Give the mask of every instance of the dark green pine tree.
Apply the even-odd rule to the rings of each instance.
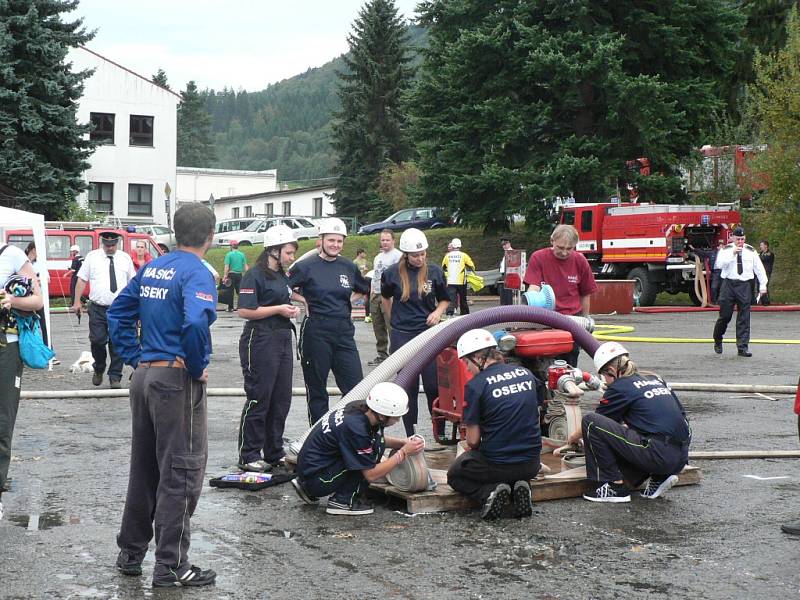
[[[361,9],[348,38],[350,53],[344,57],[346,70],[339,73],[340,80],[338,94],[342,106],[332,127],[332,145],[337,155],[336,170],[339,176],[335,201],[338,214],[357,217],[386,215],[392,206],[379,198],[375,191],[380,171],[388,161],[399,163],[409,159],[411,148],[407,136],[403,98],[413,76],[413,70],[409,67],[408,32],[407,26],[399,16],[393,0],[369,0]]]
[[[159,68],[156,74],[153,75],[151,79],[154,83],[168,90],[171,90],[166,73],[163,69]]]
[[[211,130],[211,118],[205,106],[205,100],[198,90],[194,81],[189,81],[185,91],[181,91],[181,102],[178,108],[177,121],[177,165],[188,167],[209,167],[216,159]]]
[[[724,106],[724,86],[732,68],[742,19],[729,0],[617,0],[613,2],[590,0],[497,0],[427,0],[418,5],[422,24],[429,26],[429,44],[413,103],[413,130],[421,157],[423,203],[460,208],[465,222],[490,230],[504,228],[511,214],[525,213],[533,223],[542,214],[543,199],[572,195],[580,201],[605,199],[618,192],[624,197],[628,181],[638,182],[643,198],[656,201],[674,200],[679,194],[679,182],[674,170],[678,158],[688,154],[715,111]],[[648,157],[658,175],[639,178],[626,169],[627,160]]]
[[[81,175],[88,167],[87,159],[91,153],[91,144],[83,137],[89,128],[76,123],[77,102],[82,94],[84,80],[90,75],[89,71],[73,72],[65,59],[69,50],[87,42],[93,35],[86,32],[80,19],[70,22],[62,21],[62,13],[74,11],[78,4],[78,0],[1,0],[0,5],[0,184],[18,192],[17,200],[3,203],[45,214],[48,219],[61,218],[73,203],[77,194],[86,187]]]

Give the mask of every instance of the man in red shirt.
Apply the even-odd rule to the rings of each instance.
[[[589,316],[589,296],[596,291],[597,287],[590,265],[583,255],[575,250],[579,237],[577,231],[573,226],[561,224],[556,227],[551,236],[551,248],[540,249],[532,254],[528,263],[524,281],[529,290],[539,291],[544,282],[552,287],[556,297],[556,311],[562,314],[571,316],[576,315]],[[573,366],[577,366],[579,349],[576,345],[572,352],[561,357]]]

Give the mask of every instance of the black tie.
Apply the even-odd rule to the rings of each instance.
[[[117,291],[117,283],[114,263],[114,259],[113,255],[108,257],[110,261],[109,269],[110,287],[110,291],[113,293]],[[740,267],[740,273],[741,271],[741,265]]]
[[[743,272],[742,251],[740,251],[737,255],[737,272],[740,276]]]

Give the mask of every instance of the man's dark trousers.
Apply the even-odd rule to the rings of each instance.
[[[23,365],[20,358],[18,342],[6,343],[5,334],[0,333],[0,340],[3,344],[0,348],[0,496],[5,486],[9,468],[11,455],[11,447],[14,427],[18,412]]]
[[[333,371],[335,381],[343,397],[363,379],[363,372],[357,347],[354,340],[354,326],[350,318],[334,318],[312,315],[304,323],[301,336],[302,356],[301,363],[306,387],[310,426],[317,422],[329,409],[329,397],[326,389],[329,372]]]
[[[453,489],[470,498],[476,503],[480,505],[484,504],[488,497],[498,484],[506,483],[513,487],[515,482],[521,480],[529,481],[537,475],[540,467],[540,456],[536,456],[533,460],[516,463],[497,463],[491,462],[478,450],[469,450],[456,459],[450,467],[447,474],[448,483]]]
[[[670,475],[679,473],[688,462],[688,441],[681,445],[679,441],[670,443],[654,437],[650,438],[605,416],[595,413],[587,413],[582,420],[582,428],[586,459],[586,471],[588,479],[598,482],[612,482],[622,479],[637,488],[649,475]]]
[[[714,328],[713,336],[715,343],[721,343],[733,313],[734,305],[738,308],[736,324],[736,334],[737,346],[739,350],[747,350],[750,338],[750,311],[752,295],[752,280],[745,281],[728,279],[723,278],[719,298],[719,315]]]
[[[239,461],[246,464],[262,458],[272,465],[284,457],[283,436],[286,419],[290,408],[293,366],[292,332],[289,328],[269,330],[265,325],[249,324],[240,338],[239,351],[244,379],[244,389],[246,393],[246,401],[242,412],[239,436]]]
[[[155,367],[147,368],[140,365],[134,373],[130,388],[130,401],[132,417],[131,463],[127,496],[120,529],[117,539],[118,546],[134,561],[143,559],[154,533],[156,542],[154,579],[172,574],[182,575],[190,566],[187,556],[190,540],[190,519],[195,509],[201,492],[208,452],[207,439],[207,405],[205,384],[192,379],[186,370],[181,368]]]
[[[229,311],[234,309],[234,296],[238,297],[240,292],[241,282],[243,275],[237,272],[229,271],[228,277],[234,289],[235,293],[231,293],[228,307]]]
[[[467,297],[467,287],[466,283],[461,285],[447,285],[447,291],[450,299],[450,303],[447,309],[447,314],[452,316],[455,312],[456,305],[458,304],[460,315],[464,315],[469,314],[469,307]]]
[[[365,478],[362,472],[358,470],[348,470],[344,463],[340,461],[309,478],[300,480],[302,487],[312,496],[319,497],[331,495],[334,501],[350,505],[367,487]]]
[[[89,336],[92,354],[94,361],[94,371],[102,375],[105,371],[107,357],[106,346],[108,350],[108,356],[110,356],[110,364],[108,370],[109,380],[121,380],[124,360],[115,353],[111,340],[108,335],[107,311],[108,307],[91,302],[88,307],[89,323]]]

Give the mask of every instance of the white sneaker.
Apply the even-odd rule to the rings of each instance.
[[[649,499],[655,499],[662,496],[677,483],[679,479],[677,475],[671,475],[666,477],[652,476],[646,481],[644,488],[641,492],[641,497]]]
[[[1,501],[0,503],[0,521],[2,520],[3,516],[3,505]]]

